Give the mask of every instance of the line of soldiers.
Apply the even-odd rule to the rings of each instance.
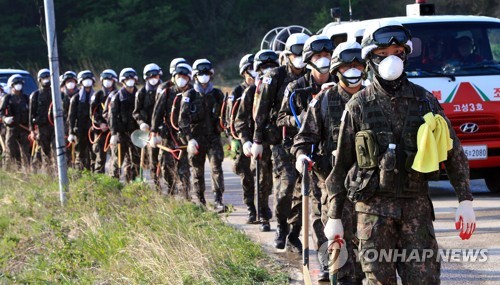
[[[280,63],[278,54],[272,50],[261,50],[255,54],[247,54],[240,60],[239,73],[245,79],[227,97],[211,83],[215,70],[208,59],[197,59],[192,67],[183,59],[174,59],[170,65],[171,81],[161,82],[162,71],[155,63],[144,67],[145,86],[137,90],[137,73],[131,68],[122,69],[119,79],[111,69],[101,73],[102,90],[93,92],[95,80],[90,71],[64,73],[61,78],[69,143],[75,147],[75,163],[80,168],[103,172],[108,141],[111,148],[111,174],[118,178],[123,167],[128,182],[138,176],[140,165],[139,149],[132,144],[131,135],[134,130],[150,131],[148,154],[153,179],[158,186],[161,177],[166,181],[169,194],[177,188],[189,200],[191,166],[194,190],[201,205],[206,205],[204,171],[205,158],[209,160],[216,208],[224,209],[222,198],[224,191],[222,133],[226,133],[235,156],[233,171],[240,176],[244,201],[248,209],[247,224],[259,223],[261,231],[271,231],[269,222],[273,215],[269,202],[270,193],[275,193],[274,213],[277,223],[274,247],[302,254],[301,180],[305,168],[310,170],[310,188],[313,194],[312,230],[320,265],[319,280],[329,280],[328,255],[321,246],[336,243],[346,247],[348,254],[346,262],[337,272],[337,284],[396,284],[396,271],[405,284],[439,284],[440,265],[437,256],[437,244],[432,223],[434,216],[427,183],[437,173],[423,173],[412,168],[418,149],[418,131],[428,113],[441,116],[446,122],[452,143],[443,162],[449,178],[457,193],[459,204],[455,220],[461,239],[469,239],[475,229],[475,223],[467,160],[457,137],[438,102],[430,92],[408,81],[403,67],[412,49],[411,34],[398,22],[382,20],[367,28],[361,43],[343,42],[334,47],[330,39],[321,35],[293,34],[287,39]],[[7,148],[12,158],[17,159],[13,146],[21,146],[30,131],[42,147],[44,155],[51,137],[50,104],[48,70],[43,70],[37,75],[42,88],[28,97],[22,93],[18,77],[12,77],[7,84],[14,90],[1,105],[0,114],[8,129]],[[419,250],[434,250],[433,258],[414,263],[361,258],[356,262],[355,247],[360,251],[392,249]],[[368,70],[373,75],[366,87],[362,83],[367,80]],[[121,90],[114,89],[117,82],[122,84]],[[157,150],[160,144],[170,151]],[[177,155],[187,151],[187,156]]]
[[[268,205],[268,196],[274,191],[277,226],[274,247],[301,254],[301,175],[306,167],[311,170],[310,178],[313,197],[312,230],[321,269],[318,280],[328,280],[328,252],[321,249],[324,244],[331,245],[336,243],[347,248],[346,262],[336,273],[336,284],[397,284],[396,271],[405,284],[439,284],[440,268],[434,231],[432,225],[434,214],[427,183],[437,173],[423,173],[411,168],[418,149],[417,133],[427,112],[446,119],[442,108],[432,94],[408,80],[404,71],[404,64],[412,50],[411,35],[399,22],[381,20],[365,31],[361,45],[356,42],[342,42],[334,49],[331,39],[321,35],[293,34],[287,39],[280,66],[277,54],[271,50],[262,50],[254,55],[248,54],[241,59],[239,67],[244,80],[227,98],[222,119],[223,125],[232,138],[231,146],[236,155],[233,171],[241,177],[244,201],[248,208],[248,223],[261,222],[260,231],[270,231],[268,220],[273,216]],[[469,239],[475,229],[475,219],[469,182],[469,171],[466,157],[449,121],[445,119],[451,141],[444,163],[449,178],[457,193],[459,201],[455,222],[462,239]],[[433,250],[433,257],[418,263],[368,258],[356,259],[355,248],[361,253],[367,250]],[[254,202],[255,189],[253,178],[258,180],[258,216]],[[253,173],[258,163],[261,170],[255,178]],[[368,71],[372,73],[371,84],[367,79]],[[368,84],[366,88],[361,84],[365,79]]]

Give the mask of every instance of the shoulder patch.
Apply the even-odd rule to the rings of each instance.
[[[344,121],[347,114],[347,110],[344,110],[342,114],[341,121],[342,123]]]
[[[271,84],[272,80],[272,78],[268,76],[264,76],[266,77],[263,77],[262,82],[265,84],[269,84],[267,85]]]
[[[185,97],[183,97],[183,102],[188,103],[190,102],[190,98],[187,96]]]
[[[309,104],[309,107],[314,107],[318,101],[317,99],[312,99]]]

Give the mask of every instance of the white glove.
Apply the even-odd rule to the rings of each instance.
[[[302,154],[298,156],[296,160],[295,166],[298,172],[302,173],[304,165],[307,161],[308,164],[312,162],[310,158],[303,154]]]
[[[148,124],[144,123],[141,123],[140,126],[140,130],[143,131],[149,131],[150,128]]]
[[[188,153],[192,155],[197,155],[198,153],[198,149],[199,147],[197,141],[194,139],[190,139],[192,140],[189,140],[187,148]]]
[[[250,157],[251,156],[252,142],[248,141],[243,144],[243,152],[246,157]]]
[[[324,233],[326,237],[329,241],[332,241],[338,239],[343,239],[344,234],[344,230],[342,224],[341,219],[333,219],[329,218],[327,223],[324,228]]]
[[[106,123],[102,123],[99,125],[99,129],[100,128],[102,132],[106,132],[108,129],[108,127]]]
[[[68,141],[68,142],[72,143],[76,143],[77,137],[75,135],[71,134],[70,134],[67,139]]]
[[[251,147],[251,156],[255,159],[260,159],[262,155],[263,151],[263,148],[262,144],[258,143],[253,143]]]
[[[118,144],[118,136],[116,135],[112,135],[110,139],[110,145],[115,146]]]
[[[457,230],[461,230],[459,235],[462,240],[466,240],[470,238],[475,230],[476,226],[476,220],[472,204],[472,201],[468,200],[463,200],[465,201],[460,202],[456,212],[455,219],[455,226]]]
[[[7,117],[4,117],[3,122],[4,120],[4,123],[8,125],[12,124],[13,121],[13,117],[11,116]]]

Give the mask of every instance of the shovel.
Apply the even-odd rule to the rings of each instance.
[[[310,191],[309,187],[310,183],[310,178],[308,173],[309,163],[310,162],[306,161],[303,166],[302,181],[301,187],[302,197],[302,213],[303,235],[303,267],[304,285],[312,285],[312,281],[311,276],[309,270],[309,199]]]

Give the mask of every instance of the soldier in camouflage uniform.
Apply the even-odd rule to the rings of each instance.
[[[243,193],[243,199],[248,211],[248,217],[246,222],[249,224],[255,223],[257,219],[256,214],[256,210],[254,202],[254,194],[255,190],[254,179],[251,167],[251,159],[244,154],[242,150],[242,140],[237,133],[235,126],[235,120],[241,105],[241,98],[244,92],[249,86],[254,85],[256,73],[253,68],[254,58],[254,54],[247,54],[241,58],[239,66],[239,73],[244,78],[243,82],[236,86],[226,100],[222,112],[223,115],[222,120],[231,141],[231,152],[233,152],[235,156],[233,167],[233,172],[240,176]],[[251,113],[250,116],[244,119],[247,123],[251,119]]]
[[[301,244],[298,237],[301,229],[300,219],[292,218],[292,220],[297,222],[289,227],[287,219],[291,218],[291,210],[292,197],[297,177],[296,171],[294,167],[294,158],[285,149],[282,143],[284,139],[290,141],[296,133],[287,133],[283,128],[278,128],[276,123],[286,87],[289,83],[303,76],[305,71],[303,62],[301,58],[303,45],[308,35],[295,36],[291,35],[287,41],[285,48],[287,55],[287,64],[267,71],[263,71],[264,76],[261,81],[261,85],[257,90],[255,94],[254,109],[255,127],[252,148],[252,157],[258,157],[262,155],[263,143],[271,145],[273,170],[273,184],[275,188],[275,212],[278,224],[274,246],[279,249],[284,249],[287,241],[287,236],[291,233],[291,243],[296,249],[301,251]],[[298,209],[293,215],[298,216],[300,211]]]
[[[38,169],[43,161],[46,167],[51,167],[53,159],[53,151],[55,151],[55,137],[54,128],[52,122],[52,112],[49,112],[49,108],[52,103],[52,98],[50,72],[48,69],[41,69],[38,73],[38,80],[40,84],[40,88],[34,91],[30,96],[30,105],[29,112],[31,137],[35,140],[42,150],[41,157],[42,161],[37,159],[36,166]],[[33,161],[33,165],[35,165],[35,161]]]
[[[94,141],[92,146],[92,150],[96,157],[94,167],[94,171],[98,173],[104,173],[107,156],[106,143],[106,138],[108,137],[109,131],[106,115],[109,106],[110,98],[112,93],[116,91],[115,83],[118,81],[118,77],[115,71],[110,69],[106,69],[101,73],[100,78],[102,89],[95,92],[93,96],[91,97],[90,108]]]
[[[448,126],[453,145],[447,153],[447,158],[444,162],[448,176],[458,196],[459,204],[456,217],[457,229],[461,228],[460,236],[464,239],[469,239],[475,228],[475,219],[469,182],[469,170],[467,160],[459,141],[436,98],[423,88],[410,82],[403,71],[405,62],[412,49],[410,32],[393,20],[380,20],[365,31],[362,43],[362,55],[374,74],[373,83],[353,96],[346,106],[342,116],[335,165],[327,181],[330,202],[329,219],[325,227],[325,234],[330,241],[344,237],[341,219],[346,197],[354,202],[357,215],[357,234],[362,268],[365,274],[367,284],[397,284],[396,271],[404,284],[439,284],[440,264],[437,255],[438,248],[433,227],[434,212],[428,189],[428,181],[432,174],[419,172],[411,168],[417,151],[417,133],[423,122],[422,116],[430,112],[442,116]],[[407,251],[418,250],[420,255],[424,249],[431,250],[434,256],[425,258],[420,262],[410,262],[365,258],[362,253],[368,250],[375,250],[380,254],[392,250]]]
[[[14,74],[7,80],[7,85],[10,89],[10,94],[5,95],[0,106],[0,117],[3,123],[7,128],[5,144],[6,146],[6,153],[10,163],[20,168],[23,163],[29,164],[31,156],[29,154],[29,143],[28,139],[29,131],[28,127],[29,123],[29,96],[23,92],[23,89],[25,82],[22,76],[18,74]]]
[[[328,73],[329,69],[331,56],[333,49],[333,43],[328,37],[320,35],[315,35],[307,39],[304,46],[302,54],[303,61],[308,65],[308,72],[302,77],[290,83],[287,87],[278,116],[278,126],[285,127],[288,133],[292,132],[297,133],[300,128],[300,120],[307,110],[309,102],[320,92],[322,85],[333,81],[333,76]],[[297,181],[293,195],[292,204],[292,212],[299,211],[302,207],[301,179],[302,166],[301,162],[296,162],[293,155],[294,163],[301,165],[297,168]],[[313,195],[312,203],[313,213],[320,213],[321,209],[321,192],[319,182],[317,176],[312,173],[310,189]],[[322,240],[326,240],[323,233],[323,228],[320,219],[315,219],[312,224],[314,229],[313,233],[313,237],[318,243]],[[319,280],[328,280],[329,275],[326,262],[320,272]],[[294,140],[284,142],[285,149],[290,152]],[[290,224],[299,222],[290,219],[299,219],[301,222],[301,214],[297,216],[293,215],[288,221]]]
[[[206,205],[205,194],[204,166],[206,157],[209,159],[211,166],[212,185],[215,196],[215,208],[221,211],[225,209],[222,201],[224,190],[224,183],[222,166],[222,162],[224,158],[220,134],[222,129],[219,123],[224,96],[221,90],[214,87],[210,80],[214,73],[211,62],[206,59],[199,59],[194,62],[193,67],[195,83],[193,88],[183,93],[179,117],[179,128],[188,141],[188,145],[187,150],[189,155],[189,159],[193,174],[193,184],[200,204]]]
[[[254,132],[253,109],[254,103],[254,95],[258,86],[260,86],[262,71],[270,67],[277,67],[278,64],[276,60],[277,56],[275,52],[271,50],[261,50],[255,55],[252,69],[258,73],[255,77],[255,82],[246,88],[239,100],[239,108],[234,121],[234,129],[243,144],[243,153],[245,157],[251,157],[252,140],[252,136]],[[263,150],[261,157],[254,157],[254,163],[259,163],[259,174],[258,181],[260,190],[258,194],[259,213],[260,217],[257,217],[262,223],[259,229],[263,232],[270,231],[270,226],[269,221],[272,216],[272,212],[269,206],[269,197],[272,191],[272,178],[271,176],[272,170],[270,145],[266,142],[262,142]],[[249,192],[244,194],[244,198],[245,202],[248,206],[249,214],[249,222],[256,219],[254,200],[255,189],[252,185]],[[252,175],[252,182],[254,180]]]
[[[338,45],[333,53],[330,68],[330,74],[337,77],[337,85],[323,90],[309,103],[309,107],[305,113],[299,133],[295,136],[292,151],[297,158],[296,166],[301,168],[306,161],[314,161],[313,170],[319,179],[321,187],[321,207],[313,207],[313,236],[318,250],[327,240],[324,232],[324,225],[327,221],[327,215],[328,207],[327,203],[328,191],[325,186],[325,181],[333,166],[334,158],[333,153],[336,149],[341,116],[343,112],[345,105],[352,95],[362,88],[362,80],[365,76],[364,71],[365,66],[364,61],[361,57],[361,46],[356,42],[345,42]],[[355,259],[352,240],[356,225],[354,218],[354,208],[352,203],[345,202],[342,216],[342,221],[345,231],[345,236],[349,257],[347,263],[339,270],[337,284],[361,284],[363,277],[363,273],[358,263]],[[323,267],[322,277],[326,279],[328,275],[327,264],[321,263],[327,260],[323,252],[318,251],[318,258]],[[311,145],[315,145],[314,151],[311,155]]]
[[[146,82],[144,86],[137,91],[135,98],[135,106],[133,112],[133,116],[142,131],[149,131],[152,123],[153,108],[156,102],[157,95],[157,90],[161,83],[160,75],[163,75],[161,68],[156,63],[150,63],[145,66],[143,72],[143,77]],[[150,147],[148,144],[141,152],[145,152],[147,151],[150,173],[157,189],[161,191],[160,178],[158,174],[160,166],[159,165],[159,149]]]
[[[182,92],[190,90],[193,86],[188,82],[191,80],[192,72],[191,66],[186,63],[178,63],[172,72],[171,86],[161,90],[158,90],[157,99],[153,112],[151,131],[152,131],[150,145],[154,148],[159,143],[172,149],[176,149],[187,143],[180,136],[178,125],[178,117],[182,95]],[[185,199],[191,200],[190,191],[191,187],[189,163],[187,153],[184,148],[176,159],[172,153],[161,151],[161,168],[169,193],[173,193],[177,179],[177,189]]]
[[[110,108],[108,116],[109,128],[111,132],[110,144],[113,154],[113,161],[111,171],[112,176],[119,179],[121,167],[124,168],[126,181],[129,182],[135,179],[139,173],[139,165],[140,161],[139,150],[132,142],[130,137],[132,132],[139,128],[132,113],[135,106],[135,95],[137,91],[136,85],[138,78],[136,71],[132,68],[125,68],[120,71],[119,80],[123,85],[121,89],[111,96]],[[118,165],[120,161],[123,165]]]
[[[68,134],[69,129],[68,124],[68,117],[70,102],[72,97],[78,94],[79,90],[77,87],[77,74],[72,71],[65,71],[60,77],[60,83],[62,100],[63,114],[64,129],[65,133],[65,137],[68,137],[69,133]],[[67,161],[74,165],[75,163],[72,156],[72,151],[73,150],[69,149],[66,151]],[[53,111],[53,106],[50,110]],[[73,147],[72,145],[69,147]],[[70,165],[70,163],[67,164]]]

